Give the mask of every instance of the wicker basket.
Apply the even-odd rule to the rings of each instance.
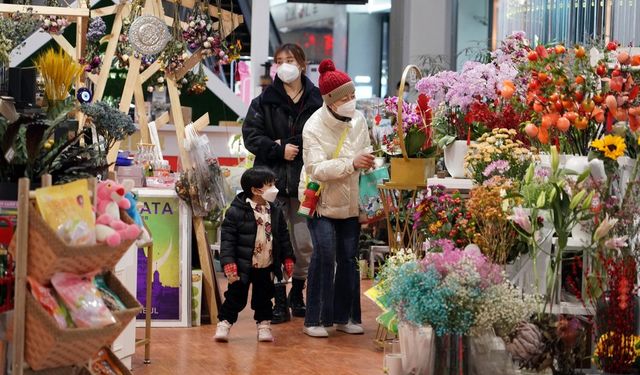
[[[422,77],[420,69],[414,65],[408,65],[405,69],[402,75],[398,96],[398,101],[397,105],[398,111],[396,124],[399,143],[402,153],[402,158],[391,158],[390,179],[388,184],[404,187],[411,187],[415,188],[426,184],[427,179],[434,176],[435,172],[435,158],[409,158],[406,149],[404,137],[403,123],[402,119],[403,115],[403,95],[408,74],[413,73],[418,79]]]
[[[123,324],[123,329],[142,311],[142,307],[135,297],[133,296],[113,273],[107,273],[104,278],[106,283],[110,290],[114,292],[120,299],[126,307],[124,310],[114,311],[113,314],[117,319],[117,320]]]
[[[59,367],[84,364],[97,353],[100,348],[111,344],[112,338],[117,336],[124,326],[120,322],[101,328],[72,328],[66,329],[60,328],[52,316],[48,314],[30,293],[26,293],[26,323],[25,346],[25,360],[32,369],[37,370]]]
[[[105,244],[86,246],[68,246],[44,220],[36,208],[31,204],[29,211],[28,274],[37,281],[44,285],[48,284],[52,275],[57,272],[67,272],[81,274],[98,270],[112,270],[120,259],[135,240],[126,241],[116,247],[111,247]],[[15,257],[15,237],[9,250]]]

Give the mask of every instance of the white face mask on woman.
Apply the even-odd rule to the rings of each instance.
[[[275,186],[271,186],[266,190],[262,193],[262,197],[265,201],[270,202],[274,202],[276,199],[279,191]]]
[[[299,68],[295,65],[287,63],[283,63],[278,66],[277,73],[278,77],[285,83],[290,83],[296,80],[300,76],[300,72]]]
[[[353,99],[341,105],[336,108],[335,113],[336,113],[341,116],[349,118],[353,118],[356,108],[356,99]]]

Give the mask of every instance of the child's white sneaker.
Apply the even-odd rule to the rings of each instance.
[[[350,322],[347,324],[337,324],[336,326],[336,330],[344,332],[348,334],[363,334],[364,332],[363,328],[358,324],[357,324]]]
[[[272,334],[271,325],[270,321],[264,321],[258,322],[257,327],[257,331],[258,341],[261,342],[273,342],[274,338]]]
[[[325,338],[329,336],[327,331],[325,327],[319,326],[308,326],[310,327],[305,326],[303,329],[303,333],[304,333],[309,336],[314,337],[321,338]]]
[[[226,320],[223,320],[217,324],[216,333],[214,337],[215,341],[222,342],[228,342],[228,337],[231,326],[233,325]]]

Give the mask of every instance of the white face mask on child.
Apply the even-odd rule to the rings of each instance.
[[[271,186],[266,190],[262,193],[262,197],[265,201],[270,202],[274,202],[276,199],[279,191],[275,186]]]

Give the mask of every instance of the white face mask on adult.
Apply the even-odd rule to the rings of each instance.
[[[341,105],[336,108],[335,113],[336,113],[341,116],[349,118],[353,118],[356,108],[356,101],[357,100],[353,99]]]
[[[276,200],[279,190],[274,186],[272,186],[266,190],[262,193],[262,197],[265,201],[269,202],[273,202]]]
[[[287,63],[284,63],[279,65],[277,72],[278,77],[285,83],[290,83],[296,80],[300,76],[300,72],[299,68],[295,65]]]

